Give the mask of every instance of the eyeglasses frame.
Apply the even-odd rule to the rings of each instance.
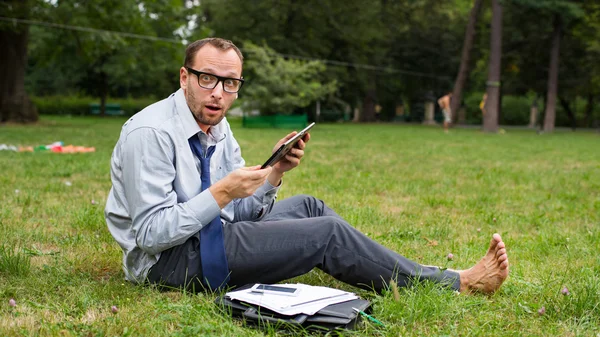
[[[245,80],[242,78],[223,77],[211,73],[198,71],[190,67],[185,67],[188,71],[194,74],[198,77],[198,85],[203,88],[212,90],[213,89],[217,86],[220,81],[222,85],[222,87],[224,92],[231,93],[237,93],[240,91],[244,84]],[[202,86],[199,82],[199,77],[203,74],[204,74],[212,76],[217,78],[217,82],[216,82],[214,87],[210,88]],[[241,82],[240,86],[236,92],[231,92],[225,89],[224,82],[226,80],[235,80]]]

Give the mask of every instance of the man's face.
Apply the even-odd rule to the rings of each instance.
[[[217,83],[216,87],[212,89],[203,88],[199,86],[197,75],[190,72],[184,66],[180,70],[180,85],[184,92],[188,106],[194,115],[200,128],[206,133],[208,128],[219,123],[225,116],[226,111],[229,109],[236,97],[236,93],[229,93],[224,91],[222,82]],[[198,50],[194,58],[194,63],[190,68],[198,71],[229,78],[241,78],[242,66],[241,61],[236,52],[232,49],[225,51],[220,50],[208,44]]]

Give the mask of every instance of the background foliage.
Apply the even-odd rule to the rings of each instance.
[[[259,47],[247,41],[244,45],[244,51],[251,56],[245,63],[245,69],[251,74],[247,77],[248,85],[244,92],[250,99],[245,107],[257,109],[263,114],[270,115],[279,113],[288,114],[296,109],[305,107],[318,100],[325,98],[336,91],[337,84],[336,80],[325,80],[321,74],[325,69],[325,65],[318,61],[311,61],[307,62],[296,60],[286,60],[268,47]]]
[[[451,89],[458,67],[466,24],[472,0],[435,1],[431,0],[368,1],[350,0],[342,2],[332,0],[284,1],[207,0],[202,2],[171,0],[138,1],[134,0],[96,2],[86,5],[76,0],[52,1],[30,0],[33,5],[31,20],[62,26],[35,23],[30,25],[29,64],[26,79],[27,91],[35,96],[92,96],[107,99],[133,97],[163,98],[178,88],[178,74],[186,42],[210,36],[221,36],[232,40],[244,50],[247,61],[246,78],[263,76],[263,82],[248,83],[242,95],[266,113],[300,111],[314,113],[316,101],[321,100],[321,109],[340,113],[344,110],[368,111],[378,105],[377,119],[395,120],[397,108],[402,105],[406,114],[402,120],[415,121],[423,120],[423,101],[437,97]],[[558,14],[564,22],[560,68],[557,125],[571,126],[573,114],[577,126],[595,126],[599,121],[600,68],[598,64],[600,33],[600,6],[594,1],[510,0],[504,2],[502,81],[502,94],[517,97],[529,106],[537,95],[542,113],[544,107],[553,18]],[[481,116],[474,97],[485,92],[489,46],[490,5],[484,2],[482,17],[478,22],[472,58],[472,71],[466,85],[464,99],[468,123],[479,123]],[[529,118],[529,108],[509,111],[503,102],[500,123],[525,125]],[[297,77],[290,87],[272,79],[285,73],[292,74],[302,67],[314,67],[319,76]],[[251,65],[263,62],[266,54],[279,58],[276,72],[259,71]],[[283,86],[288,88],[288,94],[276,94]],[[265,89],[273,95],[266,100]],[[265,106],[269,100],[275,107]]]

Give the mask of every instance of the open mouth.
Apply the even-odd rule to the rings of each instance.
[[[205,107],[209,110],[215,112],[219,111],[220,110],[222,109],[218,106],[214,105],[206,105]]]

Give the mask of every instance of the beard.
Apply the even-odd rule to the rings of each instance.
[[[223,119],[228,108],[216,102],[212,101],[197,102],[195,94],[193,90],[188,90],[187,101],[189,107],[193,115],[197,122],[201,124],[213,126],[219,124]],[[204,109],[208,109],[207,105],[215,106],[219,106],[221,110],[219,115],[213,116],[207,116],[203,113]]]

